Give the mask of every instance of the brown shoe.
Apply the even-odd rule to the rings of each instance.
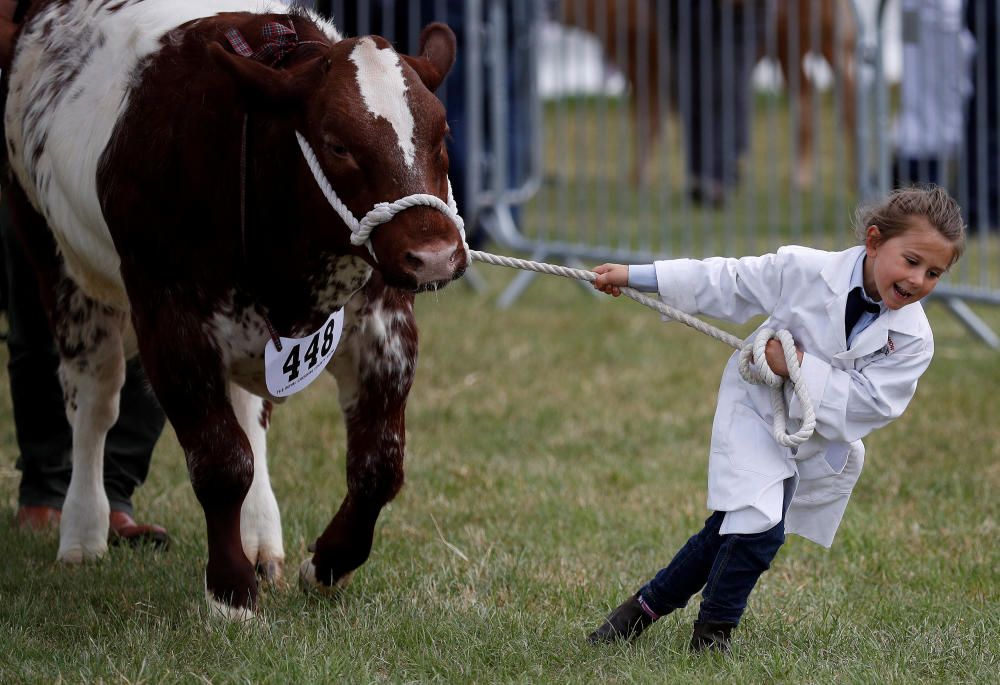
[[[723,653],[729,653],[730,649],[731,633],[737,624],[727,622],[706,621],[695,623],[689,649],[693,652],[715,651]]]
[[[587,639],[590,644],[597,644],[631,640],[637,637],[656,620],[644,610],[639,598],[639,593],[636,593],[610,613],[604,623],[589,635]]]
[[[148,544],[155,548],[164,550],[169,547],[170,539],[166,530],[161,526],[150,524],[137,524],[130,515],[125,512],[112,510],[110,514],[110,524],[109,545],[127,545],[134,547]]]
[[[59,509],[53,507],[43,506],[22,505],[17,509],[16,520],[18,529],[22,531],[29,531],[38,532],[50,530],[57,530],[59,523],[61,513]]]

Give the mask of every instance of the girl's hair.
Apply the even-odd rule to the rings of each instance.
[[[878,226],[882,242],[907,232],[912,224],[907,220],[913,216],[923,216],[941,235],[951,242],[954,250],[951,264],[955,263],[964,252],[966,227],[958,204],[943,188],[932,185],[895,189],[880,203],[859,208],[855,217],[855,234],[859,241],[864,244],[868,226]]]

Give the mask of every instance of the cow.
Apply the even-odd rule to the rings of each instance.
[[[303,585],[336,593],[370,554],[376,517],[403,485],[404,410],[418,352],[413,296],[461,277],[470,257],[449,184],[445,109],[433,93],[454,63],[457,42],[442,23],[424,27],[417,56],[400,55],[381,37],[346,38],[320,16],[265,0],[37,0],[31,2],[14,47],[4,114],[11,179],[5,188],[16,230],[33,261],[57,342],[67,415],[73,430],[72,476],[60,524],[58,560],[76,564],[106,553],[109,505],[101,482],[104,436],[116,419],[126,359],[137,353],[182,449],[207,528],[206,598],[214,613],[240,621],[256,615],[259,576],[271,582],[283,575],[284,556],[279,510],[268,479],[265,438],[272,405],[300,387],[330,358],[347,431],[347,495],[298,572]]]

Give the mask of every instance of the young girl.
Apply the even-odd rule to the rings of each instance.
[[[658,293],[666,303],[685,312],[742,322],[755,315],[770,315],[760,328],[787,329],[795,339],[802,373],[817,416],[814,436],[795,449],[781,446],[771,435],[770,388],[742,381],[734,353],[724,370],[713,427],[709,462],[708,507],[714,511],[700,531],[688,540],[668,565],[617,608],[588,638],[593,644],[634,638],[657,619],[683,606],[701,589],[702,599],[690,646],[692,650],[729,649],[730,635],[743,614],[750,593],[784,541],[786,532],[799,534],[829,548],[861,470],[865,451],[861,438],[902,415],[934,353],[931,330],[919,301],[928,295],[963,252],[965,228],[958,204],[940,188],[910,188],[892,192],[881,204],[859,211],[856,233],[863,244],[838,253],[789,245],[763,257],[670,260],[643,266],[605,264],[596,268],[596,289],[617,296],[623,286]],[[789,376],[780,342],[771,339],[766,348],[766,361],[777,375]],[[803,415],[798,400],[786,392],[790,433]]]

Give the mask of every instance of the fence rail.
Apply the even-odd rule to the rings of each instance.
[[[568,263],[611,261],[636,262],[679,256],[739,255],[769,251],[790,242],[834,250],[851,244],[854,208],[899,184],[928,180],[947,186],[965,208],[971,231],[967,254],[934,294],[987,343],[1000,348],[1000,340],[975,314],[968,303],[1000,304],[1000,255],[997,157],[1000,42],[997,38],[998,10],[994,0],[897,0],[902,12],[890,13],[888,0],[443,0],[334,2],[331,10],[365,30],[392,34],[389,39],[416,36],[428,13],[451,24],[459,35],[460,62],[445,96],[455,136],[453,177],[461,176],[460,210],[503,248]],[[888,78],[885,45],[902,45],[902,78]],[[501,306],[512,304],[534,276],[520,274],[500,297]]]

